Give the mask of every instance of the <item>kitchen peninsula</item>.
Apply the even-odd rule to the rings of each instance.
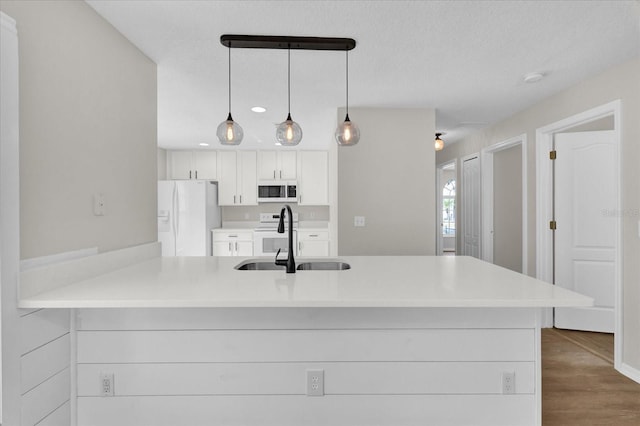
[[[69,308],[74,310],[78,425],[165,425],[186,424],[245,425],[536,425],[540,424],[540,308],[559,306],[591,306],[591,299],[470,257],[387,256],[340,257],[352,267],[341,271],[240,271],[233,267],[245,259],[217,257],[155,258],[21,299],[22,308]],[[102,396],[99,383],[104,374],[113,375],[114,397]]]

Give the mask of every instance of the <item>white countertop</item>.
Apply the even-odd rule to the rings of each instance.
[[[592,306],[592,299],[485,262],[469,257],[389,256],[344,256],[339,259],[351,264],[351,269],[342,271],[298,271],[294,274],[287,274],[283,271],[242,271],[232,268],[247,258],[231,257],[178,257],[156,258],[20,300],[19,306],[23,308],[92,308],[115,307],[523,307]]]

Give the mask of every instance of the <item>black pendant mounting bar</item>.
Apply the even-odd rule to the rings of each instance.
[[[321,50],[346,51],[354,49],[356,45],[356,41],[350,38],[316,37],[280,36],[244,35],[239,35],[225,34],[220,37],[220,43],[226,47],[235,48],[277,49],[308,50]]]

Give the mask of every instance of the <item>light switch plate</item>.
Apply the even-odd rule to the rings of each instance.
[[[104,195],[100,193],[96,193],[93,197],[93,205],[94,215],[97,216],[103,216],[105,213],[105,199]]]
[[[363,216],[354,216],[354,226],[357,227],[364,227],[365,225],[365,217]]]

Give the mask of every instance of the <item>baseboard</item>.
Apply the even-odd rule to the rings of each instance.
[[[632,367],[625,363],[622,363],[616,370],[620,372],[622,374],[640,384],[640,370],[637,369]]]

